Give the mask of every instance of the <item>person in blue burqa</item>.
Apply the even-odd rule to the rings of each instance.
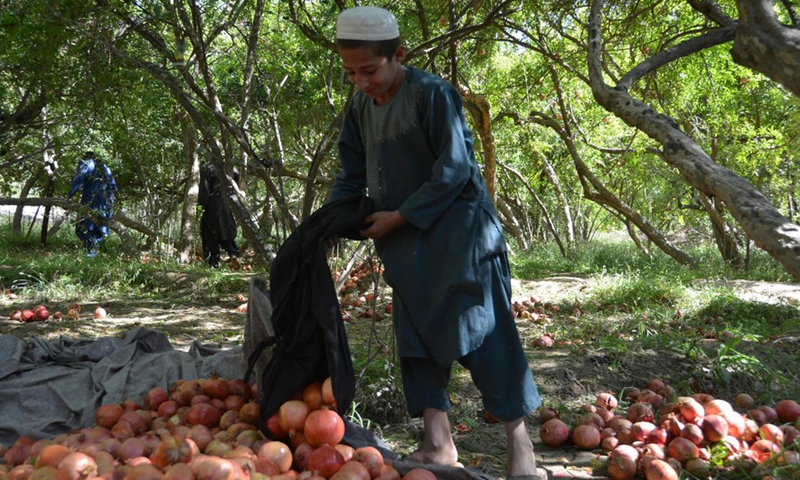
[[[532,443],[523,418],[540,406],[540,397],[512,314],[510,274],[503,230],[474,155],[473,136],[464,117],[461,97],[455,87],[438,76],[402,64],[405,53],[394,14],[381,8],[364,6],[344,10],[337,19],[336,48],[347,76],[358,90],[347,104],[337,147],[342,168],[331,189],[329,201],[366,193],[375,200],[375,212],[367,216],[360,234],[372,240],[385,268],[385,279],[392,288],[393,317],[405,398],[410,416],[423,418],[425,438],[410,458],[424,464],[452,465],[459,460],[448,416],[450,404],[447,390],[454,361],[470,370],[473,382],[480,391],[485,409],[504,423],[507,449],[507,480],[544,480],[547,474],[536,466]]]
[[[81,189],[81,204],[89,206],[105,220],[112,218],[113,214],[114,196],[117,191],[117,186],[110,168],[91,151],[87,151],[79,162],[75,175],[72,180],[68,196],[70,200]],[[96,222],[88,217],[81,220],[76,226],[76,233],[86,249],[89,257],[96,257],[98,244],[108,235],[109,229],[106,221]]]

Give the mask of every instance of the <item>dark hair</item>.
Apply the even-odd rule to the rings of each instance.
[[[86,151],[84,154],[84,158],[93,158],[95,157],[95,153],[92,151]]]
[[[336,39],[336,47],[339,49],[347,49],[366,48],[376,55],[384,57],[391,61],[397,49],[401,44],[400,36],[393,39],[376,41],[368,40]]]

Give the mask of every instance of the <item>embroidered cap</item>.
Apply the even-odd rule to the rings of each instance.
[[[370,6],[361,6],[344,10],[338,16],[336,28],[336,39],[353,40],[380,41],[394,39],[400,36],[396,18],[391,12],[382,8]]]

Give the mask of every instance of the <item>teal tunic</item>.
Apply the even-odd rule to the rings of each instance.
[[[377,105],[365,94],[358,92],[348,106],[338,145],[342,169],[333,185],[330,200],[365,192],[376,201],[376,210],[398,210],[408,223],[375,242],[377,252],[384,264],[385,278],[393,290],[396,333],[400,356],[432,358],[442,365],[447,365],[478,348],[496,323],[489,279],[497,276],[496,257],[500,255],[505,259],[506,246],[500,223],[474,156],[472,134],[465,120],[460,96],[453,86],[438,77],[415,68],[407,68],[405,82],[387,104]],[[505,272],[502,279],[511,291],[509,277]]]

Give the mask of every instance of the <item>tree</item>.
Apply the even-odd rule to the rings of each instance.
[[[618,116],[629,125],[640,130],[662,145],[661,155],[666,162],[675,167],[688,183],[707,196],[719,198],[756,244],[778,260],[790,274],[800,280],[800,227],[781,214],[767,198],[749,182],[728,169],[712,161],[696,142],[680,130],[674,120],[653,110],[650,106],[633,98],[627,91],[629,86],[645,72],[670,58],[677,58],[729,39],[733,30],[715,30],[687,41],[675,48],[681,53],[667,50],[663,55],[653,57],[641,64],[638,71],[631,71],[613,87],[605,82],[603,70],[603,45],[602,30],[603,0],[593,0],[589,20],[588,57],[589,73],[594,97],[598,103]]]

